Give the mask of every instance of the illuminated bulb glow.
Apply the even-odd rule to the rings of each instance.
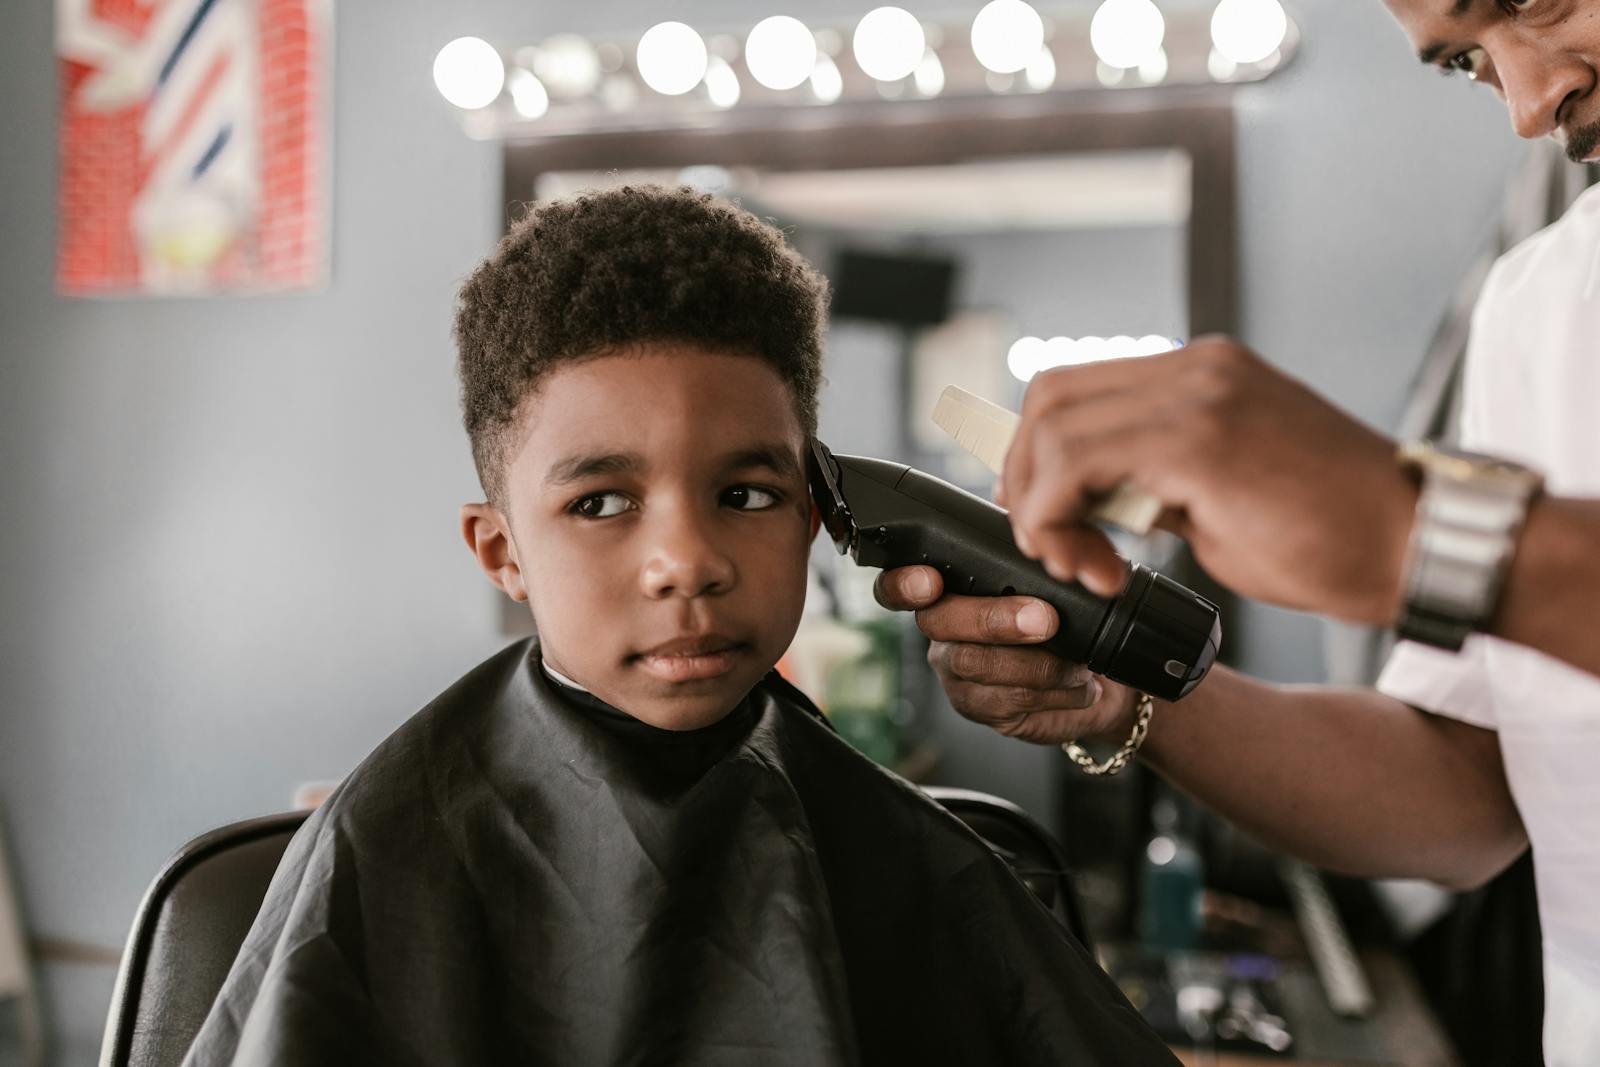
[[[926,97],[937,96],[945,87],[945,73],[941,62],[935,52],[930,48],[925,53],[923,59],[914,72],[914,82],[919,93]]]
[[[646,31],[638,43],[636,61],[640,76],[649,87],[659,93],[670,96],[681,95],[696,87],[706,76],[708,65],[708,55],[705,43],[697,32],[682,22],[663,22]]]
[[[1148,335],[1138,338],[1121,335],[1108,338],[1092,336],[1074,340],[1066,337],[1054,337],[1047,340],[1032,336],[1021,338],[1012,345],[1007,357],[1008,370],[1020,381],[1027,382],[1043,371],[1058,367],[1080,365],[1114,359],[1154,355],[1174,350],[1179,345],[1170,338],[1158,335]]]
[[[745,64],[754,80],[769,89],[780,91],[792,89],[804,83],[813,73],[818,53],[816,40],[809,29],[800,20],[787,16],[773,16],[760,21],[747,36],[744,49]]]
[[[712,56],[709,60],[704,80],[709,98],[713,105],[720,108],[728,108],[737,104],[741,94],[741,88],[737,76],[729,64],[719,56]]]
[[[1211,33],[1216,50],[1225,58],[1238,65],[1254,64],[1267,59],[1283,45],[1288,29],[1287,16],[1279,0],[1220,0],[1212,16]]]
[[[837,66],[829,56],[825,54],[819,56],[810,78],[811,89],[817,100],[823,103],[831,103],[838,100],[842,94],[843,88],[842,77]]]
[[[1152,0],[1105,0],[1093,16],[1090,28],[1091,46],[1101,61],[1112,67],[1133,68],[1147,60],[1163,43],[1165,32],[1165,20]]]
[[[1225,56],[1219,51],[1213,48],[1208,57],[1207,66],[1209,75],[1216,81],[1228,81],[1235,77],[1238,67],[1237,63]]]
[[[536,51],[532,69],[549,92],[559,97],[572,98],[588,95],[598,86],[602,72],[601,58],[593,45],[584,37],[574,34],[558,34],[546,40]]]
[[[1169,63],[1167,55],[1164,49],[1158,49],[1152,56],[1138,66],[1139,79],[1145,84],[1150,85],[1158,84],[1165,80],[1169,71]]]
[[[1043,22],[1036,10],[1023,0],[991,0],[975,17],[971,32],[971,43],[975,56],[987,70],[997,73],[1013,73],[1023,70],[1037,54],[1044,41]]]
[[[916,18],[902,8],[886,6],[869,11],[858,23],[853,37],[852,46],[857,63],[866,74],[879,81],[896,81],[910,75],[921,62],[926,48],[926,40],[923,28]]]
[[[435,85],[448,102],[465,110],[474,110],[487,106],[498,97],[505,83],[505,66],[499,54],[488,42],[476,37],[462,37],[449,42],[437,53],[432,70]]]
[[[1029,88],[1035,91],[1043,91],[1052,87],[1057,77],[1057,67],[1053,55],[1048,46],[1042,46],[1029,62],[1024,70],[1024,77]]]
[[[513,72],[509,79],[509,87],[515,109],[522,118],[530,120],[540,118],[547,112],[549,105],[549,95],[542,81],[529,71],[519,69]]]

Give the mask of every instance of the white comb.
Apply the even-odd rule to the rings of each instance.
[[[997,475],[1001,472],[1005,456],[1020,420],[1020,416],[990,401],[954,385],[945,388],[933,412],[933,421],[966,450]],[[1142,537],[1150,532],[1162,509],[1161,502],[1125,482],[1104,497],[1090,512],[1090,519],[1112,523]]]

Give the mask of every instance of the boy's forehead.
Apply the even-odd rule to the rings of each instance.
[[[575,456],[615,454],[658,463],[712,465],[720,458],[777,450],[798,457],[805,442],[791,391],[773,367],[758,358],[675,348],[645,353],[597,357],[556,368],[546,375],[522,407],[523,445],[515,463],[520,480],[536,473],[542,480],[551,467]]]

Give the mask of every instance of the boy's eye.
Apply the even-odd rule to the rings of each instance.
[[[755,511],[768,509],[776,505],[779,501],[778,495],[772,491],[753,486],[736,486],[725,491],[723,498],[724,503],[739,510]]]
[[[613,517],[630,509],[632,505],[623,494],[615,492],[594,493],[581,498],[573,503],[569,510],[573,513],[587,519],[597,519]]]

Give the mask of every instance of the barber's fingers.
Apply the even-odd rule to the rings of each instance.
[[[1008,645],[1036,644],[1053,636],[1059,628],[1059,617],[1054,608],[1044,601],[1027,597],[985,597],[949,596],[916,613],[918,628],[931,640]]]
[[[1097,596],[1108,598],[1121,594],[1128,576],[1128,565],[1104,532],[1096,527],[1071,523],[1059,523],[1038,528],[1030,535],[1032,544],[1047,572],[1061,581],[1078,581]]]
[[[936,568],[918,565],[885,570],[878,575],[874,583],[874,594],[879,603],[886,608],[899,611],[916,610],[933,604],[940,599],[943,592],[942,576]]]
[[[1054,744],[1088,734],[1099,727],[1096,713],[1089,711],[1101,700],[1102,688],[1098,679],[1091,679],[1082,686],[1045,693],[1030,690],[987,687],[970,683],[950,682],[944,687],[953,707],[962,716],[1012,738],[1040,744]]]
[[[1008,646],[952,641],[936,641],[930,647],[927,660],[942,680],[998,687],[1023,688],[1039,692],[1066,690],[1081,687],[1094,677],[1086,666],[1069,662],[1043,649],[1020,646]]]

